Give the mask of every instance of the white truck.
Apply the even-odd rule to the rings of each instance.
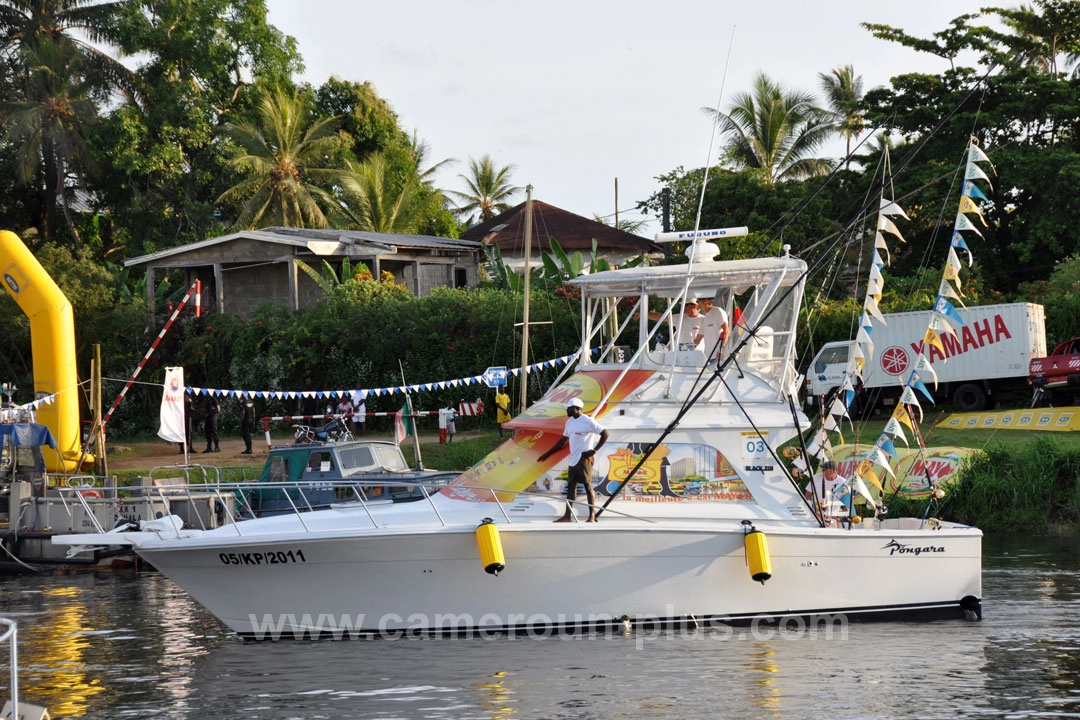
[[[965,325],[953,324],[957,336],[946,333],[942,336],[944,354],[935,347],[926,348],[925,352],[939,378],[936,390],[931,375],[926,373],[923,381],[936,403],[949,402],[960,412],[975,412],[994,405],[999,401],[1031,396],[1028,378],[1030,359],[1046,356],[1046,342],[1043,306],[1029,302],[956,308]],[[923,342],[930,318],[930,310],[885,314],[886,326],[875,320],[871,338],[874,344],[873,359],[866,364],[855,410],[865,415],[880,405],[895,406]],[[806,404],[818,406],[841,383],[853,342],[846,341],[825,343],[806,371]],[[918,392],[920,403],[925,405],[925,397]]]

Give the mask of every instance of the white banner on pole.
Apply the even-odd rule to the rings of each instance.
[[[158,432],[159,437],[167,441],[185,444],[187,440],[185,429],[184,397],[185,387],[182,367],[167,367],[164,385],[164,391],[160,409],[160,428]]]

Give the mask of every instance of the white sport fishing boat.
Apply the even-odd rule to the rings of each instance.
[[[304,637],[370,633],[568,630],[639,624],[749,623],[787,618],[832,622],[871,617],[979,617],[981,613],[981,532],[974,527],[909,518],[838,522],[820,516],[784,467],[776,450],[810,426],[794,397],[801,383],[794,362],[797,319],[807,272],[806,262],[793,257],[713,262],[715,246],[698,243],[693,264],[604,271],[570,281],[582,294],[583,342],[576,370],[510,424],[514,437],[446,487],[411,503],[346,502],[324,510],[250,520],[210,530],[184,529],[173,517],[144,523],[140,531],[109,534],[107,543],[129,545],[237,633],[248,638]],[[594,477],[602,512],[598,523],[585,523],[589,509],[578,503],[576,523],[553,523],[563,513],[567,450],[537,461],[561,437],[567,401],[576,397],[611,436],[595,458]],[[741,299],[742,319],[719,362],[707,363],[706,352],[693,346],[671,347],[656,340],[688,296]],[[66,545],[102,545],[103,536],[83,535],[56,539]],[[650,320],[649,300],[666,304],[665,318]]]

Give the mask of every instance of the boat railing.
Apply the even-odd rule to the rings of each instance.
[[[19,719],[18,679],[17,624],[12,620],[5,618],[0,618],[0,627],[3,631],[0,635],[0,643],[7,642],[9,648],[10,670],[10,697],[11,713],[10,717]]]
[[[192,529],[207,530],[228,525],[234,527],[238,535],[243,535],[243,523],[253,518],[271,515],[295,515],[305,531],[312,531],[304,516],[316,509],[355,507],[361,509],[373,528],[380,526],[375,508],[394,503],[408,502],[425,503],[441,526],[449,525],[435,498],[448,482],[423,482],[374,479],[358,480],[336,479],[321,481],[255,482],[189,484],[185,483],[118,487],[116,501],[88,496],[85,488],[62,488],[61,494],[71,506],[81,505],[89,521],[99,533],[107,532],[92,509],[97,502],[116,502],[143,497],[154,501],[154,506],[170,512],[180,504],[201,510],[183,513],[185,524]],[[499,496],[512,495],[511,507],[522,500],[566,501],[565,497],[544,493],[462,485],[453,485],[454,490],[474,495],[478,499],[490,499],[506,523],[515,523],[507,502]],[[647,523],[651,520],[609,508],[604,512]],[[587,511],[588,503],[574,500],[572,504]]]

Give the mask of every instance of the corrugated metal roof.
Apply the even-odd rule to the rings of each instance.
[[[439,249],[470,252],[479,252],[482,244],[476,241],[417,235],[382,233],[346,230],[269,227],[256,230],[247,230],[180,246],[129,259],[124,262],[125,267],[144,265],[188,252],[240,239],[246,239],[294,247],[309,248],[309,243],[339,242],[343,244],[361,247],[364,251],[376,254],[391,254],[398,248],[412,248],[434,250]]]

